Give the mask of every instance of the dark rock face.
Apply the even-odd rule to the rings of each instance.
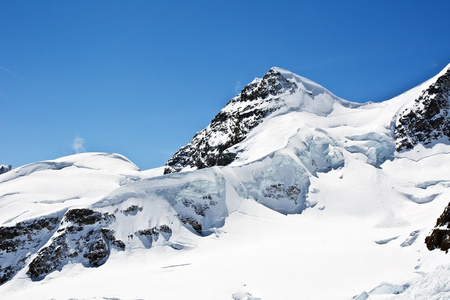
[[[142,211],[143,209],[143,207],[135,205],[132,205],[126,209],[122,211],[125,215],[136,215],[137,213]]]
[[[266,188],[263,192],[263,196],[268,198],[279,199],[286,198],[290,200],[295,202],[295,204],[297,204],[297,200],[300,193],[301,193],[301,189],[299,185],[292,185],[285,187],[285,183],[276,183],[278,184],[273,184]]]
[[[90,265],[97,266],[101,265],[102,263],[106,261],[106,259],[109,255],[109,248],[104,239],[100,238],[97,238],[89,247],[89,251],[83,255],[84,257],[88,259]]]
[[[0,174],[2,174],[8,172],[12,169],[12,165],[1,165],[0,168]]]
[[[25,266],[26,260],[44,243],[48,240],[55,231],[59,223],[59,218],[51,216],[44,218],[40,218],[36,220],[20,222],[14,226],[8,227],[0,227],[0,285],[7,281],[17,273],[21,268]]]
[[[296,83],[285,78],[275,69],[271,69],[261,80],[251,83],[244,88],[239,95],[229,101],[226,107],[215,116],[208,127],[197,133],[187,145],[179,149],[166,165],[164,173],[167,174],[181,171],[183,168],[188,167],[200,169],[211,167],[216,165],[221,166],[227,165],[234,161],[237,155],[236,151],[232,149],[233,146],[244,140],[251,130],[262,122],[265,117],[282,106],[282,102],[277,103],[278,99],[277,96],[287,92],[294,93],[298,87]],[[267,105],[270,101],[271,105]]]
[[[194,200],[186,198],[182,199],[181,202],[184,206],[188,208],[192,208],[196,214],[200,216],[205,217],[205,213],[211,206],[215,206],[218,202],[213,200],[212,199],[211,195],[205,195],[207,196],[203,196],[204,203],[200,203]]]
[[[182,223],[186,225],[187,224],[189,224],[195,232],[196,232],[201,235],[202,235],[203,231],[202,225],[196,220],[194,218],[190,217],[183,216],[179,214],[177,216]]]
[[[69,254],[69,247],[67,243],[65,243],[66,235],[62,234],[53,240],[52,244],[38,252],[38,256],[31,262],[29,266],[29,271],[26,273],[33,279],[40,279],[52,271],[56,269],[61,265],[63,261]]]
[[[91,225],[102,220],[102,214],[98,212],[95,212],[89,209],[72,209],[67,212],[64,219],[78,225]]]
[[[395,129],[396,149],[398,151],[412,148],[419,143],[426,145],[437,139],[444,137],[450,141],[450,118],[449,114],[450,108],[450,68],[445,74],[438,78],[436,82],[426,89],[418,99],[416,99],[413,107],[406,110],[400,115]]]
[[[426,237],[425,242],[427,247],[430,251],[434,249],[439,249],[447,253],[450,248],[450,202],[447,207],[446,207],[441,215],[437,220],[435,228],[430,235]]]
[[[67,211],[59,225],[59,229],[53,234],[49,244],[38,251],[36,257],[30,262],[27,274],[33,280],[42,280],[46,275],[55,270],[60,270],[63,266],[69,262],[80,262],[86,266],[93,267],[102,265],[108,258],[112,247],[122,251],[126,245],[121,241],[116,239],[113,230],[106,228],[114,221],[115,217],[107,213],[103,214],[89,209],[73,209]],[[56,224],[59,220],[51,223]]]
[[[159,238],[160,234],[166,241],[170,239],[172,232],[171,228],[167,225],[164,224],[157,227],[149,228],[137,231],[135,234],[138,236],[146,247],[149,248],[152,246],[153,242],[156,242]]]

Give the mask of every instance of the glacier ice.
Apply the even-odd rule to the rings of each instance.
[[[274,157],[267,157],[261,161],[239,167],[234,168],[235,172],[240,179],[245,189],[246,194],[241,196],[252,198],[258,202],[281,213],[299,213],[307,207],[306,202],[306,196],[310,184],[308,172],[304,167],[290,157],[282,154],[274,154]]]
[[[369,133],[360,135],[350,136],[346,137],[353,143],[349,143],[349,146],[346,146],[346,150],[353,153],[357,152],[365,154],[367,158],[367,163],[372,165],[378,167],[388,159],[392,158],[394,154],[395,150],[395,143],[393,139],[381,134],[371,132]]]

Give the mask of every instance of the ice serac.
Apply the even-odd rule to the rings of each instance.
[[[234,161],[238,154],[234,146],[244,140],[252,130],[267,118],[294,110],[302,110],[321,115],[326,115],[332,111],[334,101],[343,101],[318,84],[312,81],[277,67],[273,67],[260,79],[256,79],[245,87],[240,94],[230,100],[225,107],[218,113],[207,127],[196,134],[188,144],[178,150],[167,163],[164,173],[167,174],[189,169],[201,169],[217,165],[224,166]]]
[[[446,72],[440,76],[437,80],[421,93],[421,94],[415,101],[413,106],[404,110],[400,115],[395,129],[396,149],[399,151],[412,148],[419,143],[427,145],[438,139],[442,138],[448,143],[450,140],[450,66],[448,66]]]

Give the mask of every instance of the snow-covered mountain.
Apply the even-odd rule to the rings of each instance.
[[[192,141],[178,151],[169,161],[165,170],[165,174],[176,172],[186,169],[200,169],[217,165],[222,166],[227,165],[234,161],[240,152],[238,144],[247,138],[251,130],[263,122],[274,117],[294,111],[304,111],[319,116],[326,116],[332,112],[335,105],[341,105],[345,107],[359,107],[359,104],[348,102],[337,97],[324,88],[308,79],[299,76],[282,69],[274,67],[261,79],[257,78],[243,89],[239,95],[229,101],[225,108],[216,115],[209,126],[195,135]]]
[[[204,130],[200,131],[161,168],[141,171],[126,158],[118,154],[86,153],[20,167],[0,175],[0,292],[8,299],[42,298],[69,299],[340,299],[450,299],[450,263],[445,251],[450,248],[449,201],[450,197],[450,65],[433,78],[393,99],[380,103],[357,104],[343,100],[315,82],[279,68],[272,68],[260,79],[255,79],[224,107]]]

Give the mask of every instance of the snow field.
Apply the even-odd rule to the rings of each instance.
[[[0,224],[6,226],[53,213],[62,214],[69,209],[85,207],[115,216],[109,227],[126,246],[124,252],[113,248],[105,264],[97,268],[86,268],[75,260],[50,273],[42,281],[30,281],[26,267],[0,287],[0,294],[7,299],[205,299],[370,299],[450,299],[448,256],[439,251],[427,251],[424,241],[450,198],[450,145],[442,140],[426,147],[420,145],[409,151],[396,153],[392,131],[396,117],[439,75],[393,99],[382,103],[354,104],[338,98],[316,83],[282,69],[274,68],[289,80],[297,84],[299,91],[280,95],[276,105],[284,104],[249,133],[245,140],[234,146],[239,156],[230,166],[193,170],[162,176],[163,168],[141,172],[125,157],[114,154],[81,154],[22,167],[1,175]],[[242,108],[245,103],[234,102],[223,110]],[[219,135],[211,143],[217,143],[224,137]],[[171,230],[155,232],[167,225]],[[262,106],[275,105],[265,101]]]

